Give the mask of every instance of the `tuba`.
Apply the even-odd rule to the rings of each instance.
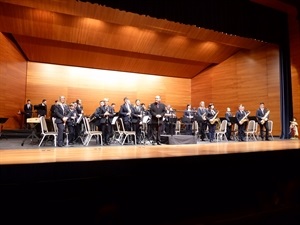
[[[261,119],[260,124],[262,124],[263,125],[267,120],[268,122],[268,118],[267,118],[270,112],[270,110],[268,111],[267,112]]]
[[[219,112],[220,111],[217,111],[213,118],[209,119],[210,124],[213,124],[217,122],[218,123],[220,123],[220,119],[218,118],[217,117],[217,116]]]
[[[241,125],[245,122],[250,120],[247,118],[250,113],[250,111],[248,111],[244,117],[239,121],[240,126]]]

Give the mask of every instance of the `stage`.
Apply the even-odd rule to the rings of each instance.
[[[22,147],[18,141],[18,148],[5,148],[5,143],[11,140],[0,140],[1,197],[3,220],[8,218],[11,223],[24,222],[48,224],[72,223],[81,224],[197,224],[294,224],[299,221],[300,163],[299,140],[277,140],[272,141],[230,142],[220,142],[216,143],[202,142],[196,144],[176,145],[131,145],[99,146],[93,143],[89,147],[79,146],[56,148],[48,145],[43,147],[28,144]]]

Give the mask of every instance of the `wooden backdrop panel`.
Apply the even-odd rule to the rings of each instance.
[[[162,101],[166,104],[171,104],[174,108],[183,109],[187,103],[191,103],[191,93],[190,89],[191,83],[191,79],[163,77],[151,75],[102,70],[77,67],[53,65],[54,64],[35,63],[29,62],[27,73],[27,91],[26,98],[32,99],[33,104],[39,104],[43,98],[47,99],[48,109],[60,95],[64,95],[69,103],[79,98],[82,100],[85,114],[91,115],[99,105],[99,101],[105,98],[109,98],[110,103],[116,103],[116,109],[119,110],[121,104],[123,104],[123,98],[128,97],[133,104],[136,99],[139,99],[147,105],[153,102],[156,95],[161,95]]]
[[[26,79],[26,61],[17,48],[4,34],[0,33],[0,97],[0,117],[10,118],[4,125],[3,129],[22,128],[22,115],[18,113],[25,103]]]
[[[271,110],[270,119],[274,121],[273,134],[280,135],[281,131],[280,117],[279,64],[279,55],[278,48],[275,46],[270,45],[254,51],[245,50],[236,54],[219,65],[204,72],[192,79],[192,84],[191,88],[192,92],[192,104],[199,106],[199,101],[204,100],[207,104],[212,101],[220,112],[220,117],[224,116],[227,107],[230,107],[233,114],[235,114],[239,104],[244,104],[246,109],[250,111],[250,116],[255,116],[257,110],[260,102],[264,102],[266,107]]]

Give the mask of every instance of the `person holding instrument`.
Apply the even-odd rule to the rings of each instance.
[[[269,141],[269,129],[268,122],[270,110],[265,109],[264,103],[262,102],[261,101],[259,108],[258,110],[257,108],[256,115],[257,121],[260,127],[260,135],[262,140],[264,140],[264,127],[266,132],[265,136],[265,140],[268,141]]]
[[[240,104],[235,116],[236,116],[238,128],[238,135],[239,141],[245,141],[245,132],[247,125],[247,121],[248,121],[247,117],[250,113],[251,112],[246,113],[245,110],[245,108],[243,104]]]

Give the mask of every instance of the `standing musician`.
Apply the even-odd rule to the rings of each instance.
[[[209,130],[208,128],[209,134],[209,141],[212,143],[215,137],[215,132],[217,120],[216,117],[217,119],[218,112],[215,110],[213,102],[208,105],[207,114],[206,116],[208,121],[207,123]]]
[[[270,110],[266,109],[263,102],[261,102],[258,109],[257,108],[256,115],[257,121],[260,127],[260,135],[262,140],[264,140],[264,127],[266,132],[265,136],[265,140],[268,141],[269,141],[269,129],[268,122]]]
[[[236,116],[238,128],[238,135],[239,141],[245,141],[245,132],[247,125],[248,121],[247,117],[247,113],[249,115],[250,112],[246,113],[245,110],[245,108],[243,104],[240,104],[235,116]]]
[[[194,112],[193,114],[192,108],[190,104],[187,104],[186,110],[184,111],[183,120],[184,124],[185,122],[186,130],[186,134],[188,135],[192,135],[192,125],[194,117]]]
[[[225,118],[227,121],[227,127],[226,134],[227,140],[231,140],[231,135],[232,125],[230,120],[230,116],[231,118],[232,116],[231,110],[228,106],[225,113]]]
[[[124,125],[126,131],[131,131],[131,117],[133,109],[130,103],[130,102],[129,98],[126,97],[122,100],[124,100],[124,103],[121,105],[119,113],[119,117],[122,118]]]
[[[112,131],[112,120],[114,116],[114,114],[113,110],[110,105],[109,107],[109,102],[108,98],[104,98],[104,105],[100,107],[100,111],[99,113],[101,118],[100,121],[100,125],[102,133],[103,140],[103,144],[105,145],[109,145],[110,143],[110,139],[109,141]]]
[[[64,134],[67,118],[68,120],[69,109],[65,102],[65,98],[64,96],[60,96],[55,108],[54,112],[55,116],[55,123],[56,123],[58,128],[57,145],[59,147],[63,147],[64,145]]]
[[[207,127],[207,108],[205,106],[205,102],[203,101],[201,101],[197,111],[197,120],[199,127],[199,132],[201,140],[204,141],[205,137],[205,135]]]
[[[32,100],[28,99],[26,104],[24,106],[24,123],[26,128],[29,129],[30,129],[29,123],[28,125],[27,123],[27,118],[31,118],[32,117],[32,113],[33,107],[31,103],[31,101]]]
[[[156,144],[161,145],[161,136],[160,138],[161,132],[161,127],[163,122],[163,118],[166,112],[166,106],[162,103],[161,102],[161,98],[160,96],[156,96],[155,98],[155,102],[150,105],[151,121],[152,140],[153,141],[152,144],[154,145]]]
[[[76,99],[74,106],[74,110],[75,109],[77,113],[80,117],[79,121],[76,122],[75,127],[75,138],[76,140],[79,135],[80,137],[80,134],[84,132],[83,126],[83,122],[82,117],[83,119],[84,113],[83,109],[82,100],[80,99]]]
[[[139,99],[136,99],[135,104],[132,109],[132,115],[131,113],[132,119],[131,119],[133,131],[135,131],[137,140],[137,143],[140,144],[141,142],[141,134],[142,116],[142,110],[141,103]]]
[[[68,118],[66,123],[68,127],[68,136],[69,144],[72,145],[73,145],[76,138],[75,133],[76,126],[77,122],[78,116],[77,110],[75,109],[75,105],[76,104],[72,103],[70,104],[69,105],[69,109]]]

